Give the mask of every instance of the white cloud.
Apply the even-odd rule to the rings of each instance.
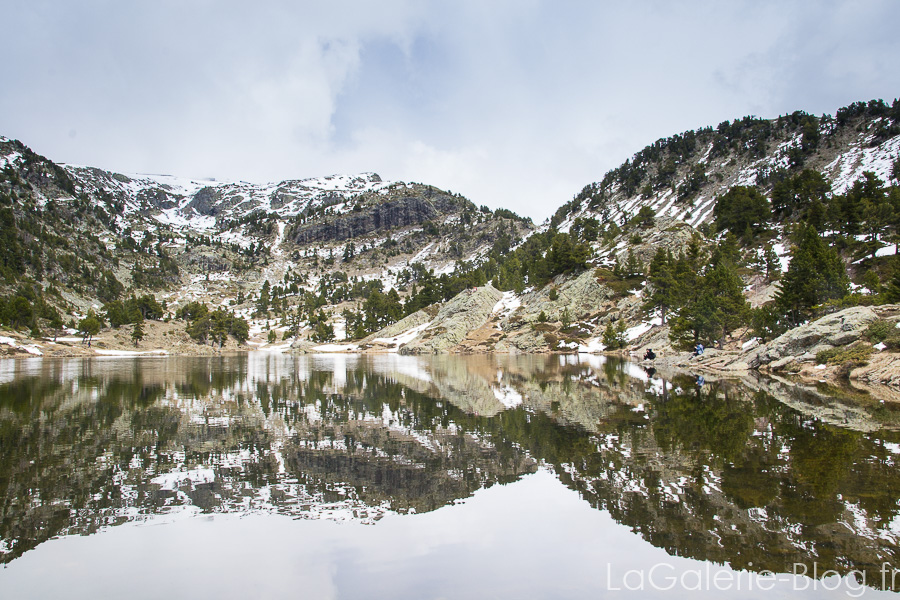
[[[477,204],[508,207],[540,220],[634,152],[658,138],[750,114],[769,117],[799,109],[818,113],[873,96],[891,100],[900,91],[900,73],[892,67],[900,45],[891,28],[900,11],[892,1],[783,3],[771,1],[669,3],[439,2],[410,1],[305,3],[163,2],[142,5],[60,1],[16,3],[8,11],[0,52],[9,59],[0,63],[0,134],[16,137],[52,159],[131,172],[168,172],[185,175],[260,180],[374,170],[386,178],[423,181],[466,194]]]

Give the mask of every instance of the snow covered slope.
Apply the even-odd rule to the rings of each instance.
[[[380,190],[397,184],[385,182],[375,173],[365,173],[354,176],[338,175],[265,184],[181,178],[168,175],[124,175],[89,167],[63,165],[80,185],[82,191],[95,194],[107,193],[124,204],[125,210],[149,214],[162,223],[174,225],[186,225],[199,229],[207,229],[215,219],[239,219],[257,211],[275,214],[282,218],[294,217],[322,208],[331,207],[334,212],[349,210],[348,202],[361,194]]]
[[[587,186],[543,225],[542,230],[554,225],[561,231],[569,231],[578,218],[596,218],[601,222],[621,224],[634,216],[644,207],[649,207],[655,216],[676,218],[694,227],[711,222],[717,197],[736,185],[756,186],[769,191],[784,174],[807,168],[821,172],[832,186],[833,193],[842,194],[866,172],[873,172],[885,183],[892,183],[893,166],[900,155],[900,103],[892,107],[874,100],[868,103],[857,103],[839,110],[836,117],[825,115],[818,117],[799,112],[769,120],[750,117],[658,140],[609,173],[600,181]]]

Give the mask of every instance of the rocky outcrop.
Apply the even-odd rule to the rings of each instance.
[[[852,307],[790,330],[777,338],[753,351],[746,358],[747,365],[752,369],[767,365],[771,369],[777,369],[792,361],[814,360],[817,352],[840,346],[845,346],[858,340],[869,325],[879,317],[871,307]]]
[[[677,355],[671,364],[681,367],[721,373],[728,372],[739,374],[757,370],[773,373],[788,372],[799,381],[829,383],[844,388],[848,382],[877,400],[900,402],[900,354],[887,350],[878,351],[863,361],[817,365],[817,354],[826,350],[864,343],[864,334],[869,325],[877,320],[900,323],[900,305],[883,305],[870,307],[852,307],[793,329],[766,344],[750,348],[742,352],[710,349],[699,357],[688,354]],[[845,414],[845,409],[841,408],[835,415],[822,413],[822,418],[827,417],[844,426],[853,420]],[[795,380],[791,385],[799,385]]]
[[[548,347],[545,327],[534,327],[538,324],[540,314],[544,313],[549,323],[561,323],[565,312],[572,322],[592,319],[607,308],[613,295],[613,291],[598,281],[592,268],[571,279],[559,278],[551,285],[527,293],[521,297],[521,306],[500,321],[500,328],[508,335],[497,347],[497,351],[530,353],[557,349]],[[551,293],[556,293],[556,300],[551,299]],[[593,334],[600,335],[595,330]]]
[[[405,194],[382,200],[380,196],[373,196],[375,202],[363,202],[357,205],[359,209],[350,212],[318,219],[314,222],[295,227],[288,236],[297,244],[347,240],[376,232],[417,225],[452,213],[459,209],[461,201],[446,193],[437,191],[433,188],[426,188],[422,190],[410,190]]]
[[[893,401],[900,401],[900,354],[884,352],[876,354],[868,359],[867,364],[856,368],[851,371],[849,377],[858,384],[870,388],[879,388],[875,395],[884,396],[882,387],[895,392],[887,397]]]
[[[191,201],[186,205],[185,209],[192,210],[201,215],[206,216],[214,216],[222,209],[219,205],[221,196],[218,190],[212,187],[205,187],[197,192]]]
[[[682,221],[667,217],[657,218],[653,226],[640,229],[638,234],[641,240],[638,244],[630,246],[628,250],[622,250],[617,253],[620,261],[625,261],[629,250],[633,253],[635,259],[645,265],[649,265],[653,257],[660,248],[669,251],[675,256],[686,248],[693,236],[697,235],[697,231],[686,223]]]
[[[613,295],[612,291],[606,286],[598,282],[593,269],[589,269],[573,279],[554,285],[549,285],[541,289],[528,293],[522,297],[522,305],[519,310],[514,313],[504,321],[505,325],[517,319],[534,320],[543,311],[550,319],[558,320],[564,309],[568,311],[572,319],[577,319],[597,310],[602,303]],[[557,300],[550,300],[550,293],[555,290],[557,296]]]
[[[425,309],[415,312],[392,324],[364,338],[360,342],[361,346],[382,338],[393,338],[431,321],[432,317]]]
[[[435,354],[449,351],[463,341],[469,332],[484,325],[493,313],[493,309],[503,294],[490,285],[462,292],[443,306],[438,312],[431,324],[417,337],[400,349],[401,354]]]
[[[158,210],[165,210],[173,208],[177,206],[178,197],[169,195],[165,190],[158,188],[152,188],[139,191],[136,196],[136,198],[143,210],[148,214]]]

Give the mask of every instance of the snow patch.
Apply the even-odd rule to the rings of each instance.
[[[431,325],[431,321],[410,329],[394,337],[378,338],[374,338],[372,342],[382,343],[386,345],[395,345],[391,350],[396,351],[400,346],[410,342]]]
[[[512,291],[503,292],[503,295],[500,300],[496,303],[492,310],[492,314],[497,315],[502,319],[506,318],[513,312],[521,306],[521,299]]]
[[[595,354],[605,351],[605,345],[601,342],[601,338],[590,338],[584,343],[578,346],[578,353]]]
[[[650,322],[644,322],[640,324],[630,328],[626,329],[625,333],[627,341],[632,341],[636,339],[645,333],[651,330],[654,325]]]
[[[95,353],[102,356],[137,356],[160,355],[167,355],[168,351],[160,349],[156,350],[142,351],[116,350],[111,350],[99,349],[93,348]]]

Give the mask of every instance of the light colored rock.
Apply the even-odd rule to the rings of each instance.
[[[862,333],[878,316],[871,307],[852,307],[824,317],[788,331],[777,338],[751,352],[745,361],[752,367],[767,365],[775,369],[793,360],[802,360],[804,355],[815,357],[815,352],[832,347],[847,345],[859,339]]]
[[[527,353],[543,352],[555,349],[548,346],[543,331],[534,330],[534,324],[538,322],[539,315],[543,312],[551,324],[560,322],[564,311],[568,311],[569,318],[576,322],[589,315],[595,316],[609,304],[613,293],[608,287],[598,282],[593,269],[589,269],[575,277],[569,276],[559,276],[552,283],[541,289],[532,291],[522,296],[520,307],[501,321],[500,327],[508,336],[503,345],[508,351]],[[555,290],[558,296],[556,300],[550,300],[551,290]],[[595,330],[595,336],[600,334]]]
[[[559,320],[562,311],[568,309],[571,319],[578,319],[584,315],[596,311],[602,303],[612,295],[611,289],[597,281],[593,269],[589,269],[573,279],[559,277],[551,284],[523,295],[522,306],[501,322],[502,329],[507,330],[523,320],[529,322],[536,321],[539,314],[543,311],[551,321]],[[554,288],[558,295],[557,300],[550,300],[550,293]]]
[[[431,321],[431,316],[424,310],[419,310],[388,326],[364,338],[360,342],[361,346],[365,344],[370,343],[375,339],[380,338],[393,338],[409,330],[422,325]]]
[[[435,354],[447,352],[462,342],[469,332],[484,325],[491,316],[494,307],[503,294],[490,285],[475,289],[462,292],[441,307],[431,324],[417,337],[400,349],[401,354]]]

